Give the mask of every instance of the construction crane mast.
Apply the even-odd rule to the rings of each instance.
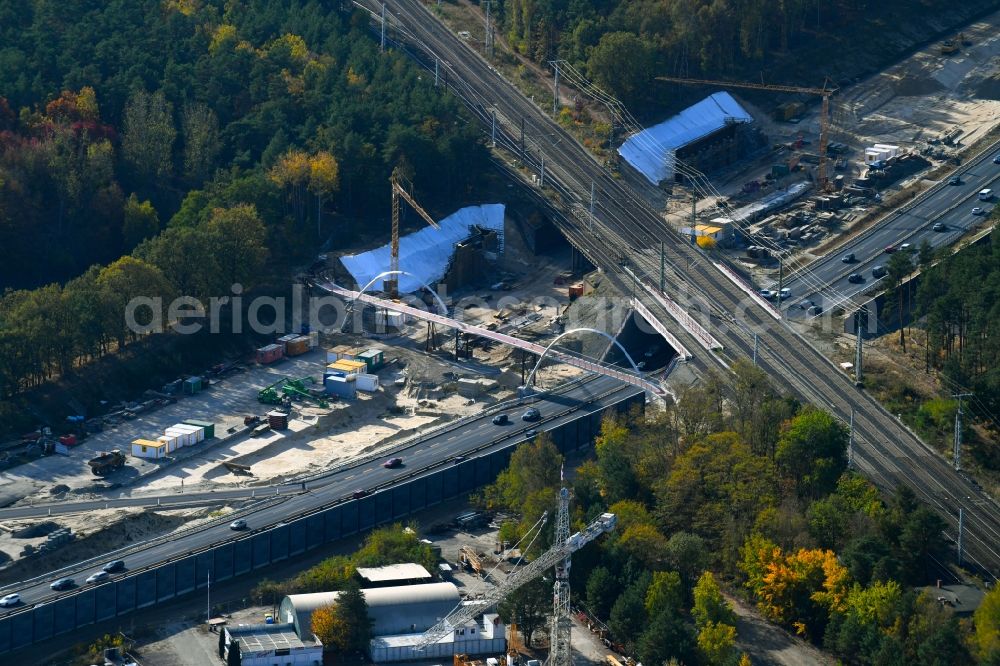
[[[399,233],[400,199],[405,200],[432,228],[440,228],[436,222],[416,201],[410,193],[413,185],[407,180],[397,167],[392,173],[390,180],[392,188],[392,210],[390,276],[384,281],[384,289],[392,299],[398,298],[399,258]]]
[[[574,552],[614,529],[617,522],[616,514],[604,513],[582,531],[557,540],[552,547],[533,561],[509,575],[498,585],[485,593],[483,597],[463,604],[424,633],[414,648],[420,650],[441,640],[496,604],[527,583],[539,577],[552,568],[564,564]],[[560,495],[560,512],[566,511],[568,533],[568,489],[562,488]],[[565,649],[558,658],[567,664],[570,656],[568,631],[565,636]],[[556,641],[554,639],[548,664],[554,664],[557,652]],[[559,583],[559,575],[557,570],[557,587]],[[554,616],[553,624],[559,619]],[[568,582],[566,590],[568,596]]]
[[[825,82],[823,88],[814,88],[756,83],[707,80],[661,76],[657,80],[681,84],[700,85],[761,90],[776,92],[809,94],[821,96],[822,100],[820,124],[818,181],[821,188],[826,188],[828,182],[827,177],[827,152],[829,120],[830,97],[840,89],[833,87],[828,89]]]
[[[572,657],[570,643],[571,628],[570,611],[570,592],[569,573],[571,565],[571,556],[567,555],[562,561],[557,563],[555,568],[556,572],[553,595],[553,613],[551,618],[550,641],[550,651],[546,666],[572,666]],[[555,543],[565,543],[569,538],[569,491],[564,486],[560,491],[555,536]]]

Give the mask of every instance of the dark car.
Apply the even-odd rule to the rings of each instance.
[[[388,469],[401,467],[403,463],[403,459],[399,457],[395,457],[388,460],[383,463],[383,467]]]
[[[493,417],[492,422],[495,425],[505,425],[509,423],[509,418],[507,414],[498,414]]]
[[[897,248],[895,246],[891,245],[890,246],[886,246],[883,250],[885,254],[891,254],[895,252],[896,252]]]
[[[862,275],[858,273],[853,273],[848,276],[848,281],[851,283],[860,283],[864,281],[864,279]]]
[[[530,422],[537,421],[540,417],[540,413],[538,409],[534,408],[529,408],[523,413],[521,417],[523,421]]]
[[[63,590],[71,588],[75,585],[74,579],[70,578],[60,578],[50,584],[50,588],[54,590]]]
[[[842,258],[842,262],[845,263],[851,263],[855,262],[855,254],[853,253],[846,253]]]
[[[962,181],[960,177],[958,176],[953,176],[949,181],[949,185],[961,185]]]
[[[993,163],[996,164],[1000,164],[1000,154],[999,154],[993,157]]]
[[[872,272],[873,277],[878,278],[882,277],[887,275],[887,270],[883,265],[878,265],[873,267]]]
[[[357,489],[359,490],[355,490],[352,494],[352,497],[355,499],[363,498],[363,497],[367,496],[368,492],[367,491],[362,489]]]
[[[109,562],[102,567],[103,571],[110,573],[114,573],[126,570],[125,569],[125,562],[122,560],[114,560],[116,561]]]
[[[947,230],[947,226],[944,223],[938,222],[931,227],[934,232],[942,232]]]
[[[452,458],[452,463],[454,464],[458,464],[465,461],[466,460],[466,456],[462,455],[457,455]]]
[[[527,439],[531,439],[533,438],[538,434],[537,430],[533,429],[528,429],[530,430],[526,430],[524,434]]]

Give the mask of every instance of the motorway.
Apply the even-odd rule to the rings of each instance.
[[[648,204],[597,163],[592,155],[471,48],[444,26],[417,0],[387,0],[395,33],[432,72],[435,60],[447,74],[450,88],[490,130],[492,119],[496,117],[496,144],[539,177],[544,173],[546,193],[555,204],[553,219],[570,242],[627,294],[631,291],[663,322],[672,321],[662,307],[642,291],[660,280],[660,246],[665,244],[665,291],[677,300],[693,302],[726,350],[719,354],[699,354],[691,361],[696,365],[726,368],[734,359],[754,357],[756,333],[757,362],[780,387],[854,424],[853,464],[887,493],[900,483],[907,484],[947,521],[949,535],[955,537],[959,509],[964,510],[964,561],[996,577],[1000,572],[1000,507],[899,422],[800,335],[778,321],[721,272],[702,251],[679,236]],[[681,327],[670,327],[692,351],[700,344]],[[645,279],[639,285],[623,270],[626,265]],[[596,193],[593,218],[588,213],[591,190]],[[523,121],[526,134],[523,153],[518,129]]]
[[[129,571],[124,574],[116,574],[114,578],[236,538],[248,537],[256,531],[351,498],[359,490],[375,492],[404,478],[414,478],[431,473],[441,466],[454,464],[456,455],[470,459],[527,438],[526,430],[544,431],[579,417],[583,413],[592,413],[641,391],[609,377],[595,376],[572,382],[550,393],[540,394],[531,399],[504,403],[476,418],[468,419],[459,427],[444,426],[391,453],[403,457],[403,466],[392,470],[382,467],[383,457],[369,459],[336,472],[319,475],[306,483],[306,492],[284,496],[271,496],[252,506],[209,524],[143,543],[56,571],[39,578],[0,588],[0,595],[19,592],[24,603],[16,607],[0,609],[0,617],[20,611],[35,604],[51,601],[73,591],[55,592],[48,587],[50,582],[61,577],[73,577],[79,585],[106,562],[123,558]],[[526,424],[520,417],[529,402],[541,412],[541,420]],[[248,530],[236,533],[229,528],[229,522],[238,517],[246,518]],[[498,413],[507,414],[510,421],[508,425],[494,425],[491,418]]]
[[[978,191],[988,188],[996,191],[1000,184],[1000,166],[991,161],[1000,151],[1000,144],[994,144],[977,158],[953,172],[961,177],[962,185],[940,185],[908,205],[888,215],[876,225],[846,243],[835,251],[791,274],[782,285],[792,289],[792,297],[785,302],[790,315],[795,316],[805,315],[803,308],[789,307],[804,300],[810,300],[828,310],[884,282],[886,278],[873,278],[872,268],[877,265],[887,266],[889,255],[884,252],[887,246],[897,247],[903,243],[911,243],[913,253],[925,239],[935,248],[951,245],[977,225],[982,225],[994,204],[978,200]],[[865,281],[858,283],[848,282],[850,273],[859,273]],[[947,230],[936,232],[931,229],[936,222],[944,223]],[[841,258],[850,253],[855,255],[856,262],[844,263]],[[985,213],[980,216],[971,214],[974,207],[981,207]]]

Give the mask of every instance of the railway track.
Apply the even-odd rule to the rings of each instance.
[[[667,267],[663,282],[667,294],[686,294],[710,319],[712,334],[726,346],[722,356],[697,355],[691,360],[703,369],[754,355],[753,331],[757,333],[758,363],[770,376],[799,397],[829,411],[847,423],[853,417],[856,466],[886,492],[904,482],[947,521],[951,535],[956,535],[959,508],[963,511],[965,558],[995,578],[1000,574],[1000,512],[997,505],[853,383],[806,340],[767,313],[715,267],[700,250],[681,238],[647,202],[612,176],[582,146],[457,37],[440,24],[417,0],[388,0],[399,39],[428,69],[445,68],[450,90],[460,97],[486,127],[489,138],[544,182],[557,225],[577,249],[603,270],[623,293],[634,292],[653,313],[670,322],[669,315],[637,285],[622,268],[627,265],[650,284],[658,284],[661,242]],[[679,328],[676,335],[692,350],[700,347],[691,335]],[[595,195],[593,218],[589,214],[590,192]]]

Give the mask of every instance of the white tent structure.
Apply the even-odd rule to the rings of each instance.
[[[436,229],[428,227],[400,238],[399,261],[400,270],[413,275],[399,275],[399,293],[408,293],[416,291],[424,284],[432,286],[444,277],[456,244],[468,238],[474,227],[495,231],[500,239],[500,247],[503,247],[504,216],[505,208],[504,204],[486,204],[477,206],[466,207],[439,221],[440,228]],[[390,265],[390,248],[388,244],[364,253],[341,257],[341,262],[359,285],[364,286],[381,273],[388,270]]]
[[[753,117],[728,93],[723,91],[715,93],[662,123],[638,132],[625,141],[617,150],[620,156],[654,185],[674,177],[675,154],[680,149],[715,133],[731,123],[748,123],[753,121]]]

